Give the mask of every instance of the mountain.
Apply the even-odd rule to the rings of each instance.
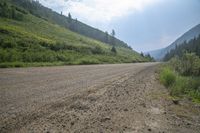
[[[200,32],[200,24],[198,24],[187,32],[185,33],[180,37],[172,43],[172,44],[165,48],[152,51],[148,52],[149,54],[157,60],[162,60],[168,52],[169,52],[174,49],[178,46],[184,44],[185,41],[188,42],[192,39],[194,39],[194,38],[199,36]]]
[[[199,36],[194,38],[187,42],[185,41],[181,44],[177,46],[173,49],[168,52],[163,59],[165,61],[167,61],[176,56],[177,57],[184,57],[184,56],[186,52],[190,53],[194,53],[196,55],[200,57],[200,33]]]
[[[34,4],[38,2],[27,0],[17,0],[19,3],[14,0],[1,0],[0,3],[0,67],[10,67],[33,66],[59,65],[72,64],[89,64],[112,63],[121,63],[140,62],[149,61],[149,59],[142,56],[130,48],[126,45],[119,43],[118,39],[114,38],[115,43],[116,41],[115,50],[112,50],[113,45],[98,40],[91,37],[86,37],[86,35],[82,35],[74,32],[69,27],[65,27],[57,22],[53,22],[52,17],[61,16],[60,18],[67,21],[67,18],[56,13],[47,8],[44,7],[38,3],[38,5],[46,10],[46,14],[50,14],[52,13],[57,15],[43,17],[40,13],[34,15],[40,8]],[[21,2],[30,3],[27,4],[28,8],[23,8],[20,3]],[[89,30],[94,32],[94,27]],[[113,39],[110,35],[109,38],[111,40]],[[29,4],[32,2],[33,4]],[[63,21],[59,21],[60,23]]]

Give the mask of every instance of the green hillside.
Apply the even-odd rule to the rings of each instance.
[[[38,0],[6,0],[13,4],[28,11],[31,14],[38,17],[48,21],[59,25],[72,31],[88,37],[95,39],[100,41],[111,45],[113,44],[113,40],[111,35],[108,34],[108,32],[103,32],[100,30],[92,27],[81,22],[76,19],[73,19],[73,16],[69,15],[67,17],[52,10],[40,4]],[[130,48],[127,44],[120,40],[116,38],[115,39],[115,45],[127,48]]]
[[[111,51],[112,46],[93,39],[91,39],[73,32],[56,24],[31,14],[27,11],[14,5],[9,4],[2,1],[0,3],[0,54],[0,67],[12,67],[35,66],[59,65],[72,64],[89,64],[112,63],[122,63],[139,62],[148,61],[148,59],[139,55],[139,54],[129,48],[124,47],[120,46],[116,46],[117,53]]]

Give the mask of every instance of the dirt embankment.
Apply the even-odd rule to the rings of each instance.
[[[183,101],[176,106],[172,101],[166,89],[160,84],[156,78],[156,69],[157,63],[142,63],[139,64],[105,65],[79,66],[36,68],[4,69],[0,69],[0,132],[75,132],[103,132],[155,132],[159,133],[178,132],[194,132],[196,133],[200,131],[200,107],[189,102]]]

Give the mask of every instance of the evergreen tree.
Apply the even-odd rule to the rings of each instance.
[[[69,29],[73,31],[75,31],[74,24],[72,18],[71,13],[68,13],[68,17]]]
[[[112,36],[115,37],[115,33],[114,28],[111,33]]]
[[[114,47],[115,45],[115,34],[116,34],[114,30],[114,28],[111,33],[112,41],[113,42],[111,42]]]
[[[107,30],[105,33],[105,38],[104,42],[107,43],[109,42],[109,36]]]
[[[142,51],[140,55],[143,57],[144,57],[144,55]]]
[[[68,22],[71,23],[72,21],[72,17],[70,13],[68,13]]]
[[[117,53],[117,51],[115,47],[113,46],[111,50],[111,52],[116,53]]]
[[[113,46],[111,50],[113,53],[117,53],[117,51],[115,47],[116,43],[115,45],[115,32],[116,31],[112,30],[111,35],[112,39],[111,43]]]

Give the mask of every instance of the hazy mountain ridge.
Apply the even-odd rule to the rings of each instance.
[[[167,53],[171,51],[170,50],[174,49],[175,47],[184,43],[184,41],[188,42],[189,41],[192,39],[193,39],[199,36],[200,32],[200,24],[197,25],[185,33],[180,37],[172,43],[172,44],[165,48],[152,51],[148,52],[149,54],[157,60],[162,60]]]

